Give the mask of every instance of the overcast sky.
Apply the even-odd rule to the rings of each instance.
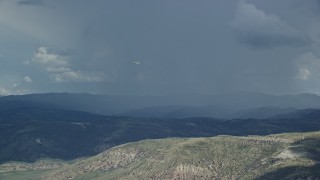
[[[212,0],[16,0],[0,0],[0,95],[15,94],[57,92],[80,92],[114,94],[154,95],[185,93],[196,93],[213,94],[221,92],[248,91],[263,92],[272,94],[311,93],[320,93],[320,0]]]

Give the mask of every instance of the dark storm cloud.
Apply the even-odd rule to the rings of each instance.
[[[279,18],[276,14],[268,14],[261,10],[256,8],[254,4],[249,3],[245,1],[240,1],[238,4],[234,19],[230,24],[233,29],[235,36],[238,41],[247,45],[252,48],[262,49],[265,48],[271,48],[281,46],[293,46],[297,47],[306,45],[311,43],[310,38],[304,35]]]
[[[320,12],[320,0],[310,0],[306,2],[301,2],[301,0],[299,5],[305,4],[303,5],[307,6],[306,5],[310,7],[308,7],[310,12],[311,9],[312,11],[317,13],[319,16]],[[295,0],[297,1],[299,0]]]
[[[32,77],[32,83],[25,84],[41,92],[52,91],[95,92],[113,94],[136,94],[143,95],[191,93],[216,93],[228,91],[260,91],[270,93],[288,93],[301,91],[296,83],[299,72],[304,79],[310,73],[315,74],[304,65],[296,66],[293,61],[305,53],[311,52],[318,59],[318,48],[310,45],[309,35],[315,42],[319,36],[320,23],[315,13],[305,13],[311,5],[305,5],[299,10],[290,4],[299,0],[263,0],[259,1],[249,0],[245,1],[205,0],[197,2],[193,0],[174,1],[170,0],[107,0],[55,0],[49,1],[11,0],[3,0],[0,9],[0,54],[4,54],[9,63],[0,65],[0,86],[9,90],[16,79],[30,80],[24,76]],[[17,6],[17,1],[22,5],[43,5],[56,8],[33,8]],[[28,65],[21,63],[29,61]],[[9,76],[13,81],[7,81]],[[268,49],[260,51],[255,49]]]
[[[17,5],[24,5],[31,6],[35,5],[40,6],[45,5],[44,1],[42,0],[21,0],[23,1],[19,1],[18,0]]]
[[[294,35],[286,34],[281,34],[265,32],[236,32],[235,34],[238,41],[247,45],[251,48],[258,49],[263,49],[267,48],[267,49],[276,47],[281,46],[292,46],[299,47],[304,46],[310,44],[311,41],[307,38]]]

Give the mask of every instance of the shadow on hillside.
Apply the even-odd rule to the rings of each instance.
[[[305,140],[299,141],[291,145],[293,146],[290,150],[294,152],[295,153],[305,153],[307,158],[311,159],[318,163],[312,166],[291,166],[279,169],[275,171],[267,173],[255,179],[258,180],[262,180],[271,179],[269,180],[278,179],[291,179],[320,179],[320,140],[319,138],[315,139],[314,138],[310,138]]]
[[[281,179],[285,180],[298,179],[306,179],[311,178],[312,180],[315,179],[320,178],[320,165],[318,162],[316,165],[309,167],[296,166],[292,166],[284,168],[268,173],[265,174],[255,179],[258,180],[268,180]]]
[[[71,160],[95,155],[112,147],[122,144],[147,139],[155,139],[177,137],[210,137],[218,135],[233,135],[237,136],[256,135],[264,135],[288,132],[300,132],[315,131],[320,129],[320,124],[317,116],[308,118],[284,119],[269,119],[263,120],[247,119],[222,120],[211,118],[162,119],[150,118],[137,118],[117,116],[107,116],[77,111],[62,110],[30,107],[31,108],[15,108],[0,110],[0,164],[11,161],[28,162],[34,162],[41,159],[49,158],[54,159]]]

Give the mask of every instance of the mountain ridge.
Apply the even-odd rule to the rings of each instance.
[[[120,144],[147,139],[155,139],[173,137],[207,137],[224,134],[241,136],[242,135],[264,135],[285,132],[303,132],[320,130],[320,110],[309,109],[304,111],[299,111],[296,118],[292,118],[292,115],[288,114],[282,118],[258,119],[237,119],[229,120],[210,118],[195,118],[175,119],[167,118],[163,119],[151,118],[138,118],[118,116],[110,116],[100,115],[79,111],[75,111],[40,108],[19,108],[6,111],[0,111],[0,162],[5,162],[14,160],[19,161],[31,162],[43,158],[57,158],[67,160],[94,155],[104,150]]]
[[[182,118],[200,116],[205,117],[228,118],[240,118],[232,116],[242,111],[252,110],[259,108],[268,107],[282,109],[290,108],[297,109],[320,108],[320,96],[313,94],[283,95],[278,96],[261,93],[227,93],[215,95],[191,95],[169,96],[117,96],[98,94],[85,94],[63,93],[49,93],[45,94],[36,94],[22,95],[6,96],[0,97],[0,105],[3,109],[6,104],[17,102],[25,103],[24,107],[28,107],[28,102],[31,105],[41,107],[52,107],[62,109],[84,111],[99,114],[117,116],[121,115],[130,116],[137,116],[157,118],[157,117]],[[261,115],[266,114],[268,112],[262,112]],[[255,116],[244,118],[255,118]]]

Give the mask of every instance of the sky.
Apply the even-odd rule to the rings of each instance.
[[[78,92],[129,95],[158,95],[195,93],[200,94],[214,94],[224,92],[261,92],[273,94],[313,93],[320,94],[320,0],[198,0],[59,0],[0,0],[0,95],[58,92]]]

